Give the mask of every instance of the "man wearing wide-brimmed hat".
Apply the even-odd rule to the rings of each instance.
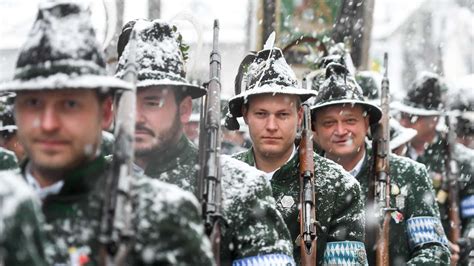
[[[1,85],[1,90],[15,92],[14,107],[18,135],[26,150],[28,157],[21,166],[21,175],[34,189],[43,202],[42,208],[46,218],[46,235],[54,247],[46,249],[50,265],[98,265],[102,258],[101,251],[113,253],[113,246],[101,246],[99,238],[107,176],[112,165],[100,151],[102,129],[109,125],[113,115],[111,93],[132,88],[132,84],[106,75],[104,57],[97,42],[90,20],[89,7],[81,1],[48,1],[41,2],[37,18],[20,53],[13,81]],[[129,198],[133,207],[130,216],[131,231],[130,248],[125,258],[125,265],[212,265],[210,246],[204,235],[204,230],[201,224],[197,201],[193,195],[178,188],[144,176],[129,177],[130,185]]]
[[[371,146],[365,143],[370,128],[376,126],[382,116],[382,112],[378,106],[365,100],[361,89],[352,76],[344,66],[332,62],[326,68],[326,79],[319,88],[318,94],[311,104],[314,137],[320,148],[323,156],[332,160],[340,165],[360,182],[362,189],[362,196],[366,209],[366,232],[374,232],[373,228],[378,228],[378,218],[367,203],[370,179],[375,178],[372,167],[374,158]],[[431,184],[424,166],[409,159],[390,154],[391,203],[397,210],[390,225],[389,254],[391,260],[390,265],[411,264],[422,265],[445,264],[449,263],[449,251],[447,247],[447,241],[440,221],[438,208],[434,201]],[[374,239],[366,239],[366,247],[370,265],[375,264]]]
[[[14,153],[15,156],[18,161],[22,161],[25,155],[25,152],[23,146],[20,142],[16,133],[17,127],[14,120],[12,107],[6,105],[0,113],[0,146]],[[2,164],[12,160],[8,160],[8,156],[2,157],[1,150],[0,151],[0,158],[2,158]],[[17,167],[16,165],[12,165],[13,169]],[[4,169],[1,167],[0,165],[0,169]]]
[[[441,117],[447,114],[446,105],[446,85],[439,75],[429,72],[421,72],[412,84],[401,102],[397,102],[394,106],[401,114],[400,122],[403,126],[415,129],[417,134],[410,143],[407,156],[425,165],[430,173],[439,206],[444,228],[447,234],[450,230],[450,222],[448,216],[448,193],[444,184],[448,182],[446,177],[447,145],[445,134],[439,131],[437,126]],[[456,255],[460,251],[461,255],[461,261],[467,259],[467,254],[474,245],[470,244],[474,239],[474,151],[465,147],[461,144],[455,144],[454,153],[450,155],[457,163],[459,167],[459,189],[460,213],[463,223],[462,232],[463,238],[460,242],[461,250],[453,246],[452,253]]]
[[[236,118],[243,116],[245,122],[248,126],[252,144],[252,148],[233,156],[265,172],[272,185],[273,195],[293,239],[297,244],[300,230],[298,220],[300,191],[298,166],[299,162],[298,147],[294,144],[303,113],[300,104],[312,96],[314,92],[300,88],[293,72],[285,60],[280,48],[269,48],[247,55],[240,67],[236,82],[236,95],[230,99],[226,125],[231,129],[236,129]],[[340,166],[314,153],[316,207],[316,216],[320,226],[317,232],[317,264],[366,264],[366,257],[363,243],[364,233],[364,218],[359,185],[355,179],[342,170]],[[299,263],[300,249],[296,244],[293,250],[295,258]]]
[[[131,30],[135,28],[138,38],[136,51],[138,68],[135,160],[137,171],[141,171],[150,177],[174,184],[188,191],[198,193],[198,170],[200,166],[198,162],[198,150],[184,134],[183,125],[189,121],[192,111],[192,99],[202,97],[207,91],[201,87],[191,84],[186,80],[184,68],[187,48],[175,26],[160,20],[136,20],[128,23],[123,28],[118,45],[119,61],[117,76],[123,75],[126,54],[130,51],[128,43]],[[270,185],[260,172],[228,156],[220,155],[220,162],[223,224],[220,248],[220,261],[222,265],[293,265],[289,234],[271,196]]]

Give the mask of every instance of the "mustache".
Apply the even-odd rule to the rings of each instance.
[[[145,132],[150,135],[154,137],[155,137],[155,133],[150,129],[142,125],[136,125],[135,127],[135,131],[140,131]]]

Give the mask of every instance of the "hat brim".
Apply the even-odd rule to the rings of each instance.
[[[13,132],[17,130],[17,126],[15,125],[8,125],[0,127],[0,132],[8,131],[9,132]]]
[[[411,106],[407,105],[402,102],[398,101],[391,103],[391,108],[401,112],[419,116],[432,116],[441,115],[442,113],[441,111],[437,110],[430,110]]]
[[[242,106],[249,96],[264,94],[270,94],[277,95],[275,94],[292,95],[299,96],[303,102],[317,94],[314,91],[302,89],[294,87],[289,87],[281,86],[285,89],[275,89],[274,86],[261,86],[263,87],[256,88],[242,92],[242,93],[233,97],[229,101],[229,110],[231,114],[235,117],[242,117]]]
[[[409,128],[401,128],[401,134],[392,139],[390,139],[390,149],[393,150],[410,141],[417,135],[417,131],[415,129]]]
[[[378,123],[382,116],[382,110],[377,105],[367,102],[358,100],[354,100],[342,99],[340,100],[331,101],[316,105],[311,107],[311,112],[312,114],[321,108],[336,105],[347,105],[345,104],[353,105],[357,104],[362,105],[369,115],[369,121],[370,125]]]
[[[203,87],[184,82],[167,79],[153,80],[155,79],[148,79],[144,80],[141,80],[137,82],[137,88],[145,88],[159,86],[164,86],[179,87],[184,89],[184,93],[187,95],[191,96],[192,100],[193,99],[199,98],[203,96],[208,92]]]
[[[62,73],[58,73],[47,77],[39,77],[27,80],[21,80],[17,79],[0,84],[0,92],[3,93],[27,91],[36,90],[49,90],[72,89],[104,89],[106,88],[114,91],[119,90],[133,90],[133,84],[111,76],[87,75],[83,75],[75,77]]]

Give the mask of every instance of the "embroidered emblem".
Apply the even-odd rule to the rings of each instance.
[[[431,172],[430,174],[432,179],[433,185],[434,188],[437,189],[441,187],[443,180],[443,176],[440,174],[435,172]]]
[[[89,253],[90,253],[88,248],[84,247],[79,248],[73,247],[69,247],[68,249],[70,264],[68,265],[75,266],[79,266],[86,265],[89,261],[90,263]]]
[[[397,224],[402,221],[403,221],[404,217],[402,213],[397,211],[395,211],[391,213],[391,216]]]
[[[396,196],[400,194],[400,190],[398,186],[395,184],[391,184],[391,195],[392,195]]]
[[[405,196],[402,194],[401,194],[395,197],[396,204],[396,207],[399,209],[404,209],[405,205]]]
[[[366,265],[367,261],[367,258],[365,250],[361,249],[360,248],[357,252],[357,259],[360,265]]]
[[[441,204],[444,204],[446,201],[448,197],[448,193],[447,192],[443,190],[439,190],[436,196],[436,201]]]
[[[294,199],[293,198],[293,197],[285,195],[285,197],[284,195],[280,201],[280,205],[281,203],[282,207],[287,208],[291,208],[295,203]]]

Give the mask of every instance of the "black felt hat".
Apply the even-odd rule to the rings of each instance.
[[[437,74],[429,72],[422,72],[411,85],[405,97],[401,102],[394,102],[391,106],[399,111],[413,115],[422,116],[440,115],[444,108],[443,95],[443,84],[440,78]]]
[[[302,89],[299,85],[294,72],[287,63],[280,48],[264,49],[256,53],[252,53],[246,56],[240,65],[239,72],[235,81],[235,96],[229,100],[229,112],[227,116],[226,128],[233,130],[238,129],[233,126],[236,122],[236,118],[242,116],[242,106],[249,96],[263,94],[275,94],[298,95],[303,102],[316,94],[310,90]]]
[[[369,115],[370,120],[370,124],[377,124],[382,115],[381,109],[375,104],[365,101],[362,90],[350,73],[343,65],[336,63],[330,63],[326,68],[326,79],[321,85],[316,97],[310,100],[311,108],[313,116],[319,110],[324,107],[334,105],[353,105],[357,104],[362,105]]]
[[[107,76],[105,60],[91,23],[91,14],[88,6],[78,1],[45,1],[40,4],[37,18],[20,52],[17,62],[13,80],[0,85],[0,91],[10,91],[15,92],[27,90],[35,90],[74,89],[78,88],[85,89],[117,90],[131,89],[131,84],[111,76]]]
[[[117,78],[125,75],[125,67],[129,51],[128,43],[131,31],[134,27],[137,32],[137,41],[135,53],[138,66],[137,88],[141,88],[153,86],[169,86],[175,89],[181,89],[185,95],[189,95],[193,98],[197,98],[206,94],[206,90],[202,87],[192,84],[186,80],[185,61],[187,54],[188,46],[183,43],[182,37],[177,31],[176,27],[161,20],[154,20],[152,21],[141,19],[128,22],[123,28],[118,43],[118,47],[119,61],[116,74]]]

